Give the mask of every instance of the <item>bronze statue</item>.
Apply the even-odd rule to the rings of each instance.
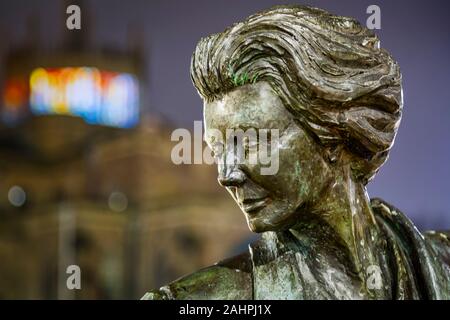
[[[380,199],[370,200],[366,192],[366,183],[375,175],[387,158],[399,125],[402,109],[401,75],[397,64],[385,50],[380,49],[376,35],[353,19],[334,15],[319,9],[301,6],[278,6],[252,16],[220,33],[201,39],[192,57],[191,78],[204,103],[205,139],[214,151],[216,142],[210,132],[214,129],[224,133],[229,128],[279,129],[280,135],[274,150],[279,155],[279,169],[274,175],[262,175],[259,164],[219,162],[219,181],[228,191],[243,211],[251,230],[262,234],[262,239],[250,245],[248,251],[182,278],[146,295],[142,299],[450,299],[450,242],[448,233],[438,232],[420,233],[402,212]],[[225,158],[230,151],[225,147],[216,156]]]

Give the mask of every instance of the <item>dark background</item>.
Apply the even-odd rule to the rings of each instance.
[[[319,1],[219,0],[160,1],[128,0],[87,0],[81,2],[82,28],[89,50],[93,52],[99,48],[110,48],[117,51],[126,50],[132,37],[141,47],[145,61],[143,73],[143,112],[151,117],[161,119],[170,130],[178,127],[193,128],[193,120],[202,120],[202,102],[190,81],[189,68],[191,55],[199,38],[216,33],[258,11],[279,4],[302,4],[316,6],[336,14],[353,17],[365,25],[368,15],[365,11],[369,5],[376,4],[381,8],[381,30],[376,30],[383,48],[387,49],[399,63],[403,76],[404,107],[402,122],[390,158],[367,188],[371,197],[381,197],[408,215],[420,229],[450,229],[450,207],[448,181],[450,181],[450,60],[450,3],[444,0],[408,1],[323,0]],[[224,235],[229,234],[228,247],[222,252],[218,249],[225,244],[212,225],[209,230],[199,223],[212,222],[220,216],[220,212],[213,218],[207,216],[218,202],[204,205],[201,213],[196,206],[210,197],[200,193],[195,195],[193,181],[208,169],[193,169],[192,177],[182,170],[173,174],[183,181],[176,186],[169,176],[174,171],[170,162],[170,148],[166,146],[158,161],[148,165],[150,178],[159,178],[149,184],[156,190],[163,186],[178,196],[171,195],[169,200],[184,196],[190,199],[190,205],[159,212],[148,225],[153,227],[161,215],[168,219],[167,212],[179,212],[188,225],[197,227],[182,234],[176,225],[167,239],[153,246],[161,235],[169,234],[166,229],[149,231],[148,244],[142,239],[139,247],[129,237],[136,233],[133,228],[127,231],[126,237],[114,239],[120,244],[129,243],[121,251],[112,243],[107,249],[94,247],[103,237],[101,233],[91,238],[92,248],[74,250],[83,253],[77,260],[95,261],[96,256],[109,263],[105,252],[114,256],[123,251],[125,256],[116,257],[118,261],[128,262],[130,269],[95,265],[93,273],[99,270],[115,270],[124,277],[105,274],[104,279],[113,283],[101,291],[87,294],[82,298],[138,298],[147,290],[165,283],[181,275],[212,263],[218,258],[244,250],[250,239],[248,231],[235,229],[235,224],[245,228],[243,218],[230,198],[221,189],[225,210],[232,210],[226,221],[233,221],[229,230],[238,230],[236,238],[217,220]],[[5,74],[7,53],[30,40],[30,20],[33,41],[38,43],[39,51],[58,52],[67,37],[66,10],[71,1],[45,0],[0,0],[0,84]],[[17,267],[13,259],[3,264],[10,269],[0,272],[0,283],[5,284],[8,276],[10,288],[17,288],[16,292],[3,293],[6,298],[24,297],[53,298],[62,296],[55,293],[54,272],[42,262],[50,261],[49,265],[54,266],[53,260],[43,255],[37,264],[16,263],[28,271],[17,270],[17,279],[11,276]],[[0,226],[9,230],[6,245],[2,248],[11,256],[18,256],[12,243],[21,243],[28,248],[29,244],[39,244],[32,235],[28,238],[9,227],[15,223],[14,219],[26,225],[26,215],[10,218],[9,224],[0,220]],[[35,277],[46,285],[37,284],[32,291],[21,274],[37,270],[42,265],[39,272],[48,270],[48,281],[39,274]],[[138,256],[137,249],[154,254],[149,258],[134,261],[129,256]],[[170,133],[164,132],[155,144],[160,145],[170,144]],[[211,189],[205,180],[214,183],[214,172],[210,177],[205,174],[204,189]],[[125,153],[134,154],[133,145],[124,143]],[[168,249],[165,244],[180,243],[180,248]],[[124,225],[128,228],[136,221],[131,216]],[[167,172],[153,164],[167,163]],[[69,187],[77,180],[72,177],[66,180]],[[175,252],[181,253],[179,257],[163,256]],[[104,227],[94,219],[85,218],[100,227]],[[23,259],[28,261],[28,251],[23,251]],[[209,232],[208,237],[200,237],[201,232]],[[216,239],[211,247],[206,239]],[[115,171],[105,167],[108,176]],[[141,126],[146,138],[146,123]],[[56,243],[52,235],[47,243]],[[2,188],[0,197],[5,197],[6,193]],[[155,150],[155,145],[148,145],[148,149]],[[151,170],[162,172],[160,177]],[[82,247],[84,241],[78,241],[77,245]],[[182,218],[173,219],[174,225]],[[113,287],[120,282],[124,287]],[[193,252],[185,248],[188,243]],[[129,248],[135,248],[136,252],[129,252]],[[201,257],[199,247],[205,252]],[[172,270],[167,266],[178,266]],[[135,140],[146,141],[145,137]],[[124,174],[126,182],[128,172]]]
[[[97,0],[85,2],[82,8],[82,26],[90,29],[90,44],[97,45],[124,46],[127,38],[127,27],[131,25],[142,32],[145,47],[149,60],[146,72],[148,79],[149,112],[160,114],[180,126],[191,128],[193,120],[202,120],[201,101],[191,83],[189,76],[190,57],[199,38],[217,32],[257,11],[278,4],[305,4],[319,7],[337,14],[354,17],[364,24],[368,16],[365,9],[373,3],[381,7],[381,30],[376,31],[381,41],[381,46],[389,51],[399,63],[403,74],[404,108],[402,123],[389,159],[373,182],[369,186],[369,195],[380,197],[392,203],[409,215],[422,228],[450,228],[450,206],[448,186],[450,179],[450,105],[450,43],[449,39],[450,25],[450,3],[446,1],[363,1],[359,0],[281,1],[192,0],[188,1],[158,0],[146,1]],[[3,1],[0,5],[0,16],[2,35],[0,49],[16,43],[20,43],[25,35],[26,18],[31,14],[39,17],[42,45],[51,48],[57,46],[61,40],[65,29],[65,2],[53,0],[29,1],[25,0]],[[85,27],[83,18],[89,18],[89,25]]]

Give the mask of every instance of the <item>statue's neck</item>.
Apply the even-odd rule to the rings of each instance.
[[[326,187],[322,194],[321,200],[311,209],[311,213],[318,216],[331,226],[335,232],[343,241],[356,258],[358,258],[358,247],[369,245],[371,241],[366,241],[367,236],[366,232],[370,230],[377,230],[376,222],[370,204],[370,200],[367,194],[365,186],[359,182],[355,182],[352,176],[350,168],[344,166],[341,171],[337,174],[336,179]]]
[[[355,267],[355,271],[363,275],[366,267],[376,264],[378,259],[375,253],[375,243],[378,238],[378,229],[370,204],[370,200],[367,195],[365,187],[362,183],[356,182],[352,178],[350,168],[344,167],[332,182],[323,190],[319,201],[315,201],[316,205],[309,207],[302,208],[298,215],[298,224],[289,230],[297,238],[304,237],[315,238],[316,242],[325,244],[327,241],[329,247],[333,247],[336,242],[345,247],[349,261]]]

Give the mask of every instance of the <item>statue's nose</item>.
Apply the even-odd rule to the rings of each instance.
[[[242,185],[246,178],[245,173],[240,170],[237,168],[231,168],[227,167],[229,168],[225,168],[219,172],[218,180],[219,184],[225,187],[236,187]],[[232,170],[227,170],[230,169]]]

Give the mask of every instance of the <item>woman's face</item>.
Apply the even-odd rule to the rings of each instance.
[[[222,99],[204,103],[205,140],[218,159],[219,183],[227,189],[244,213],[250,229],[255,232],[273,231],[287,228],[293,225],[301,212],[299,208],[306,205],[313,206],[321,191],[330,182],[331,172],[328,162],[323,159],[320,148],[295,121],[293,116],[283,105],[281,100],[266,81],[241,86],[226,94]],[[272,130],[278,130],[278,139],[266,142],[271,146],[270,155],[273,161],[278,161],[277,171],[264,174],[262,168],[270,166],[259,162],[249,161],[248,157],[241,161],[230,161],[236,154],[226,138],[230,130],[245,130],[252,129],[259,133],[261,129]],[[243,138],[244,153],[249,146],[248,139]],[[255,147],[262,148],[263,143],[259,140],[249,148]],[[222,140],[217,137],[221,132]],[[277,135],[272,134],[272,140]]]

